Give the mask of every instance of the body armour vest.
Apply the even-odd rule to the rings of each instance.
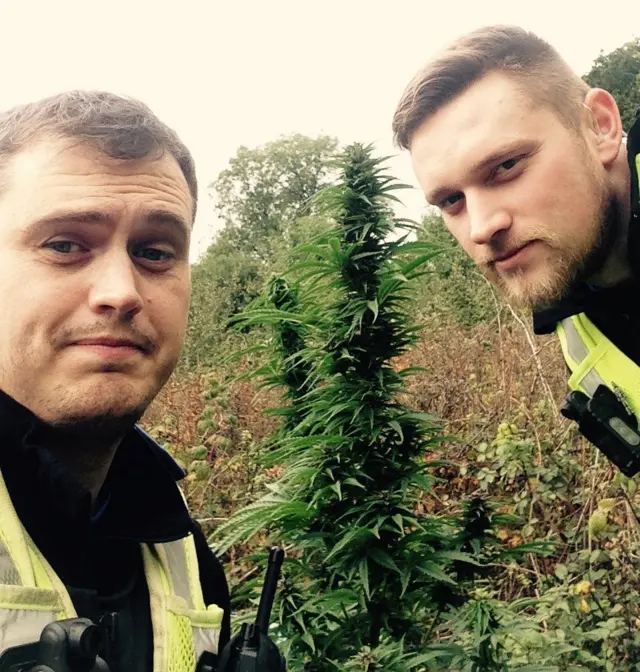
[[[194,672],[200,655],[206,651],[217,654],[223,615],[223,610],[215,605],[205,606],[199,578],[198,562],[194,539],[190,536],[172,542],[156,544],[142,544],[143,565],[150,597],[150,607],[153,635],[153,672]],[[20,522],[1,474],[0,476],[0,653],[10,647],[38,641],[44,627],[54,621],[72,618],[77,616],[68,592],[60,579],[37,548]]]

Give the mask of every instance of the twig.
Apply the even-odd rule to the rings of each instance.
[[[506,302],[507,307],[518,324],[522,327],[532,352],[534,360],[544,388],[547,394],[553,410],[556,416],[558,416],[559,412],[551,389],[544,375],[543,368],[537,351],[531,335],[526,325],[523,321],[517,314],[510,304]]]
[[[502,330],[501,317],[500,319],[501,310],[499,302],[492,285],[482,274],[479,275],[486,281],[495,304],[497,321],[500,353],[501,373],[501,391],[504,391],[505,387],[505,377],[504,354]]]

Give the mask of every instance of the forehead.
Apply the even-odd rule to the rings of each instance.
[[[128,209],[161,207],[173,210],[188,222],[192,220],[193,206],[190,191],[183,174],[175,158],[168,151],[156,159],[117,160],[107,156],[86,142],[66,139],[42,139],[17,153],[8,163],[4,171],[0,204],[25,213],[40,215],[42,211],[63,205],[71,209]]]
[[[548,129],[550,124],[559,124],[556,115],[549,109],[534,103],[513,80],[500,73],[490,73],[440,109],[420,126],[412,138],[411,155],[415,172],[423,189],[427,192],[451,181],[457,181],[465,169],[480,162],[489,155],[503,146],[538,135]]]

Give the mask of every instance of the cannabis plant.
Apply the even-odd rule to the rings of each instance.
[[[460,655],[459,647],[436,643],[439,617],[465,602],[463,582],[473,580],[480,540],[487,532],[480,504],[472,505],[466,522],[416,514],[419,501],[434,489],[433,469],[443,464],[427,458],[443,439],[440,426],[431,416],[413,411],[400,401],[407,379],[417,369],[397,367],[398,360],[416,340],[417,328],[410,320],[413,281],[423,273],[424,264],[439,251],[431,244],[408,240],[414,223],[393,217],[394,191],[403,187],[384,172],[383,161],[372,156],[372,148],[356,144],[346,148],[340,163],[341,182],[322,191],[318,199],[336,223],[324,237],[298,250],[302,259],[287,275],[298,283],[296,294],[281,280],[270,286],[271,305],[247,312],[237,320],[244,325],[272,325],[281,365],[271,364],[259,372],[268,383],[284,386],[287,404],[276,412],[284,416],[283,430],[271,439],[264,464],[281,466],[282,474],[263,498],[241,510],[217,532],[219,551],[262,530],[269,529],[271,541],[287,547],[289,558],[278,605],[279,623],[277,634],[283,642],[292,671],[381,670],[392,672],[435,667]],[[490,642],[483,638],[481,657],[491,660]]]

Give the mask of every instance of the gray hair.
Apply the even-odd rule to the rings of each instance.
[[[46,136],[79,139],[88,143],[110,158],[121,159],[159,158],[167,151],[175,158],[186,180],[193,199],[193,211],[195,216],[198,193],[194,162],[190,152],[172,129],[159,120],[147,105],[135,99],[101,91],[72,90],[33,102],[18,106],[0,114],[0,170],[4,167],[9,159],[24,149],[30,144]]]

